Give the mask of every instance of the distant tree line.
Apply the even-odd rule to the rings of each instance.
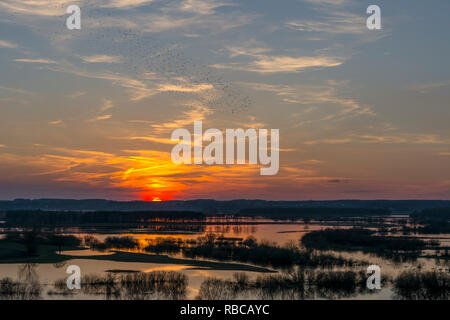
[[[263,207],[261,208],[244,208],[239,211],[239,216],[258,216],[277,219],[313,218],[342,217],[374,216],[384,216],[392,214],[390,210],[381,208],[359,208],[347,207],[343,208],[329,207]]]
[[[421,225],[417,230],[419,233],[428,234],[437,234],[450,233],[450,207],[446,208],[437,208],[425,209],[420,211],[416,211],[411,214],[410,217],[414,222]]]
[[[82,212],[46,211],[25,211],[9,211],[5,213],[6,226],[71,226],[87,224],[130,223],[137,223],[148,222],[157,219],[164,219],[168,221],[172,220],[195,219],[203,219],[204,215],[200,212],[188,211],[132,211],[110,212]]]

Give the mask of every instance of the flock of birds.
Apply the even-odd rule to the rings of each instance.
[[[188,93],[176,91],[167,93],[181,98],[185,95],[195,95],[204,105],[218,113],[228,113],[232,114],[246,112],[251,106],[251,99],[240,87],[231,81],[226,79],[224,74],[217,69],[210,66],[199,58],[190,56],[184,50],[190,46],[191,38],[178,35],[175,40],[162,39],[159,35],[137,28],[126,27],[118,9],[97,7],[99,1],[89,0],[79,2],[82,10],[82,30],[78,33],[69,34],[67,29],[41,22],[38,16],[30,27],[30,19],[21,19],[24,13],[11,11],[0,14],[1,20],[6,20],[17,25],[24,24],[32,29],[35,34],[48,37],[51,42],[56,39],[75,40],[77,45],[70,49],[77,51],[77,47],[96,55],[118,56],[123,57],[119,64],[108,64],[108,71],[123,72],[127,76],[151,85],[148,75],[153,74],[159,78],[168,82],[178,79],[183,79],[191,86],[202,84],[210,85],[213,89],[196,93],[192,92]],[[54,4],[54,9],[61,9],[60,23],[66,19],[65,9],[68,4],[60,2]],[[90,24],[94,24],[91,29]]]

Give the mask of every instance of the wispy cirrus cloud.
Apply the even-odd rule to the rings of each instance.
[[[52,121],[48,122],[48,124],[53,125],[59,125],[63,123],[63,121],[61,120],[54,120],[56,121]]]
[[[206,15],[215,13],[217,8],[228,6],[237,6],[237,3],[226,2],[214,0],[184,0],[178,5],[175,6],[176,10],[182,11],[193,12],[193,13]]]
[[[187,85],[167,84],[161,84],[157,90],[161,92],[176,92],[195,93],[200,92],[205,90],[209,90],[214,88],[215,87],[211,84],[204,83],[204,84],[193,85],[189,86]]]
[[[82,7],[122,8],[123,9],[137,7],[151,3],[155,0],[80,0],[75,3],[71,0],[41,0],[37,1],[23,0],[9,0],[7,1],[0,1],[0,8],[17,14],[21,14],[33,16],[60,16],[65,14],[68,6],[72,4],[78,4]]]
[[[42,0],[38,1],[20,0],[9,0],[0,2],[0,7],[7,11],[13,12],[16,14],[21,14],[39,16],[55,16],[60,15],[65,13],[66,6],[73,1],[67,0]]]
[[[285,27],[293,31],[298,31],[298,35],[305,39],[318,40],[328,40],[334,38],[342,39],[344,35],[346,38],[346,46],[337,45],[332,49],[344,52],[348,55],[355,51],[355,47],[359,47],[361,43],[372,42],[377,41],[390,34],[389,27],[390,23],[388,18],[383,17],[383,30],[379,32],[371,32],[366,26],[366,21],[367,17],[360,9],[355,11],[356,2],[351,0],[307,0],[311,5],[312,9],[318,13],[301,19],[293,19],[287,20],[284,24]]]
[[[423,94],[429,93],[431,91],[435,89],[443,88],[448,87],[450,86],[450,81],[437,81],[439,82],[435,82],[420,84],[412,85],[408,87],[408,90],[417,92]]]
[[[350,0],[305,0],[308,2],[316,4],[323,4],[330,5],[339,6],[346,3],[350,3],[352,1]]]
[[[40,146],[33,155],[20,155],[4,153],[0,153],[0,165],[11,167],[9,177],[13,176],[17,179],[28,178],[32,177],[60,182],[97,186],[102,186],[109,189],[127,190],[134,195],[149,196],[156,196],[163,200],[169,200],[177,196],[194,196],[203,192],[205,185],[211,190],[212,186],[217,185],[218,191],[232,190],[244,185],[248,187],[257,189],[263,186],[251,180],[259,178],[259,166],[198,166],[176,165],[171,161],[170,153],[153,150],[121,150],[115,153],[86,150]],[[23,163],[27,163],[26,170],[24,168]]]
[[[96,72],[93,72],[79,68],[69,64],[62,65],[49,67],[49,70],[66,73],[88,78],[106,80],[118,85],[126,89],[131,95],[130,101],[139,101],[149,97],[159,92],[154,88],[150,87],[142,81],[131,77],[110,72],[104,72],[100,71]]]
[[[402,184],[401,175],[384,174],[383,168],[402,169],[405,163],[394,155],[387,165],[361,162],[346,171],[349,162],[353,164],[361,157],[376,159],[379,151],[407,149],[412,158],[424,156],[444,165],[439,177],[426,176],[437,181],[447,173],[443,157],[450,155],[445,131],[438,135],[440,128],[429,128],[432,119],[417,119],[406,101],[397,96],[397,91],[405,92],[409,81],[396,77],[391,93],[383,94],[382,71],[404,70],[406,61],[391,61],[401,49],[392,41],[371,47],[360,45],[383,36],[386,31],[366,31],[364,7],[354,0],[311,0],[277,3],[269,1],[259,5],[233,0],[63,0],[0,0],[0,17],[13,31],[0,45],[6,53],[5,70],[21,79],[30,75],[26,82],[14,82],[15,77],[2,77],[1,106],[5,110],[1,129],[8,147],[0,151],[1,187],[8,188],[14,177],[23,177],[23,186],[39,176],[36,191],[49,180],[48,196],[68,185],[103,187],[159,195],[183,197],[228,197],[239,196],[278,198],[319,197],[382,196],[396,190],[415,190],[414,195],[429,191],[425,183],[420,190],[422,170],[407,173],[411,186]],[[231,123],[242,128],[282,128],[284,154],[279,176],[259,180],[257,167],[177,167],[172,164],[167,150],[176,142],[169,139],[171,130],[181,127],[191,128],[193,120],[203,120],[210,125]],[[415,80],[419,84],[408,89],[421,93],[440,93],[422,97],[424,104],[435,106],[430,112],[445,111],[434,104],[447,86],[436,73],[436,82],[427,83],[435,69],[427,60],[423,65],[431,73]],[[64,29],[65,10],[69,4],[81,4],[83,32],[70,32]],[[24,85],[35,92],[28,97],[36,108],[45,107],[45,112],[32,111],[24,117],[15,97]],[[54,82],[37,81],[42,74],[51,79],[51,71],[68,73],[57,77],[60,89],[49,95]],[[53,148],[55,143],[92,148],[87,150]],[[369,171],[377,175],[377,183],[358,180]],[[49,145],[43,150],[32,149],[34,138]],[[381,121],[394,121],[395,129],[382,127]],[[10,58],[10,49],[23,48],[24,52]],[[441,35],[436,32],[426,41],[430,44]],[[370,78],[359,66],[364,66],[369,73],[379,66]],[[15,33],[28,34],[15,43]],[[414,126],[425,133],[407,133]],[[426,162],[420,169],[428,170],[434,164]],[[399,28],[399,37],[406,35],[406,28]],[[388,16],[383,16],[383,27],[390,22]],[[356,154],[341,154],[344,147]],[[396,180],[395,185],[386,186],[386,180]],[[384,62],[372,64],[375,55]],[[166,151],[145,150],[150,146]],[[425,43],[417,36],[415,45]],[[393,56],[384,56],[383,51],[391,51]],[[112,193],[107,192],[99,195],[110,197]],[[23,57],[11,64],[13,57]],[[17,197],[25,189],[18,188]],[[381,85],[369,88],[376,81]],[[346,63],[355,57],[355,63]]]
[[[65,95],[70,98],[75,99],[80,97],[86,95],[87,92],[85,91],[75,91],[75,92]]]
[[[10,48],[12,49],[20,47],[16,44],[5,40],[0,40],[0,47],[6,48]]]
[[[450,144],[450,139],[443,138],[435,134],[404,133],[399,133],[395,135],[381,135],[359,134],[352,134],[347,137],[332,139],[322,139],[307,141],[305,143],[306,145],[327,144],[362,143],[377,144],[418,144],[443,145]]]
[[[35,93],[29,91],[17,88],[12,88],[8,87],[0,86],[0,90],[2,90],[10,92],[17,94],[24,95],[31,95]]]
[[[313,113],[321,110],[318,106],[322,105],[336,106],[340,108],[336,111],[330,110],[326,116],[322,116],[318,118],[311,118],[311,120],[318,121],[337,121],[345,119],[351,116],[364,115],[372,117],[376,115],[370,106],[361,104],[355,99],[342,96],[339,92],[344,83],[329,81],[325,84],[321,85],[279,85],[260,83],[253,83],[251,82],[241,83],[241,85],[249,87],[254,90],[270,92],[280,97],[283,102],[291,104],[305,105],[309,107],[303,111],[303,115],[308,114],[313,117]]]
[[[254,15],[248,14],[240,14],[206,15],[200,15],[192,13],[190,16],[181,16],[174,14],[168,14],[163,12],[163,14],[147,14],[140,17],[137,21],[142,21],[141,27],[143,31],[147,32],[156,33],[166,32],[181,29],[185,32],[194,33],[198,33],[204,31],[208,31],[208,35],[212,35],[227,31],[231,29],[243,26],[249,24],[254,19]]]
[[[49,70],[72,74],[83,77],[106,80],[125,88],[131,95],[130,101],[139,101],[159,93],[166,92],[192,93],[195,94],[214,90],[214,85],[210,83],[204,83],[192,84],[189,80],[182,78],[177,78],[170,82],[158,83],[164,81],[156,76],[152,75],[146,79],[142,78],[138,79],[116,73],[99,71],[95,72],[81,69],[69,64],[61,64],[57,66],[50,66]]]
[[[295,31],[308,32],[314,32],[332,34],[352,34],[357,35],[369,33],[365,23],[365,16],[346,12],[334,12],[332,15],[326,16],[319,20],[308,20],[304,19],[300,20],[293,20],[286,22],[286,27]]]
[[[100,111],[104,112],[105,111],[110,109],[114,107],[112,100],[106,99],[104,99],[103,103],[100,108]]]
[[[315,68],[319,68],[334,67],[342,65],[342,61],[336,58],[332,57],[300,57],[278,56],[260,56],[257,60],[251,63],[251,67],[245,70],[252,71],[262,73],[281,73],[298,72],[302,71],[306,69]]]
[[[92,55],[94,56],[90,56],[82,57],[83,62],[88,63],[119,63],[122,61],[122,57],[118,56],[102,55]]]
[[[61,72],[83,77],[108,81],[125,89],[130,95],[130,101],[140,101],[160,93],[175,93],[198,94],[208,93],[208,98],[217,94],[213,83],[203,82],[198,82],[193,83],[189,78],[183,77],[160,77],[157,73],[150,72],[139,74],[139,76],[133,75],[128,76],[126,73],[121,72],[101,71],[103,70],[94,71],[79,67],[65,61],[57,64],[46,66],[47,69],[52,71]],[[90,62],[109,61],[110,56],[106,57],[96,57],[90,59]]]
[[[101,115],[96,117],[89,120],[89,122],[94,122],[98,121],[107,120],[111,118],[113,116],[111,115],[107,114],[109,115]]]
[[[129,140],[134,141],[132,140],[139,141],[148,141],[163,144],[164,144],[172,145],[180,143],[178,141],[167,138],[150,136],[131,136],[129,137],[123,137],[115,138],[113,139]]]
[[[55,61],[50,59],[35,59],[21,58],[19,59],[15,59],[12,61],[17,62],[28,63],[45,64],[57,64],[59,63]]]
[[[248,62],[232,62],[224,64],[214,64],[210,66],[219,69],[227,69],[261,73],[290,73],[301,72],[309,69],[313,69],[332,67],[336,67],[342,65],[344,59],[336,57],[320,56],[302,56],[298,57],[257,54],[247,52],[245,55],[252,57],[252,61]],[[236,57],[236,50],[233,50],[232,57]],[[245,51],[241,51],[243,55]]]
[[[201,120],[205,120],[206,116],[212,114],[213,112],[211,109],[205,106],[198,102],[191,103],[186,103],[184,107],[190,108],[183,112],[180,118],[167,122],[160,124],[155,124],[151,126],[159,133],[166,132],[173,130],[177,128],[181,128],[192,125],[194,121]]]
[[[306,145],[325,144],[344,144],[352,142],[352,139],[348,138],[344,138],[342,139],[323,139],[319,140],[307,141],[305,143]]]
[[[136,7],[140,6],[147,5],[155,1],[156,0],[99,0],[99,6],[103,7],[114,8],[125,8]]]

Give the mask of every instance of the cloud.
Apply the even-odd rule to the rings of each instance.
[[[171,31],[182,28],[183,32],[198,34],[202,30],[207,31],[209,35],[214,35],[218,33],[227,31],[234,28],[248,24],[255,17],[252,15],[245,15],[236,13],[232,14],[212,15],[201,15],[195,14],[189,17],[172,14],[161,14],[147,14],[137,19],[138,22],[141,22],[140,26],[142,31],[156,33]]]
[[[321,85],[277,85],[261,83],[244,82],[240,82],[241,85],[249,87],[253,90],[271,92],[280,97],[282,101],[286,103],[304,105],[309,106],[301,112],[304,119],[302,123],[316,121],[341,121],[350,117],[363,115],[372,117],[376,115],[370,106],[362,105],[354,99],[342,96],[339,92],[341,87],[346,86],[346,82],[341,82],[329,81],[325,84]],[[317,118],[317,112],[321,110],[317,105],[336,107],[340,107],[337,111],[329,110],[326,116]],[[310,117],[316,117],[314,120],[306,120],[306,114]]]
[[[342,65],[344,59],[336,57],[330,57],[321,55],[315,56],[303,56],[299,57],[281,56],[263,54],[261,53],[269,51],[269,49],[263,48],[227,47],[227,49],[230,53],[230,58],[234,58],[240,56],[245,56],[253,60],[249,62],[233,62],[226,64],[215,64],[211,66],[220,69],[229,69],[238,70],[261,73],[287,73],[300,72],[307,69],[316,68],[334,67]]]
[[[327,67],[331,67],[338,66],[343,63],[334,58],[326,57],[300,57],[296,58],[284,56],[279,57],[267,56],[263,56],[258,60],[252,63],[256,67],[254,71],[263,73],[270,72],[297,72],[308,68]]]
[[[336,58],[332,57],[299,57],[277,56],[260,56],[257,60],[250,63],[251,64],[240,63],[218,64],[211,65],[212,67],[220,69],[229,69],[261,73],[289,73],[300,72],[312,68],[320,68],[340,66],[343,62]]]
[[[206,15],[215,13],[215,9],[226,6],[236,6],[236,4],[224,2],[213,0],[182,0],[181,5],[176,8],[181,11],[193,12],[193,13]]]
[[[100,108],[100,112],[101,110],[102,112],[107,110],[113,108],[114,106],[111,100],[105,99],[103,104]]]
[[[14,59],[13,61],[17,62],[30,63],[47,64],[57,64],[59,63],[53,60],[47,59],[27,59],[23,58],[25,59]]]
[[[265,185],[251,180],[259,178],[259,166],[200,166],[176,165],[171,161],[170,152],[164,152],[153,150],[122,150],[114,153],[64,148],[55,148],[43,146],[42,150],[36,151],[31,155],[0,154],[0,165],[11,167],[8,176],[15,176],[17,180],[27,176],[28,180],[32,177],[48,180],[87,186],[94,186],[125,191],[135,194],[152,194],[166,200],[176,196],[199,194],[208,190],[215,190],[219,193],[229,190],[236,190],[243,186],[253,190],[261,189]],[[25,171],[23,163],[27,163]]]
[[[200,92],[205,90],[209,90],[214,88],[213,85],[204,83],[205,84],[201,84],[189,86],[178,85],[170,84],[161,84],[157,90],[161,92],[178,92],[195,93]]]
[[[146,6],[157,1],[151,0],[80,0],[75,2],[84,10],[103,8],[121,9],[121,16],[104,14],[97,9],[95,16],[86,14],[83,19],[83,25],[91,29],[97,27],[103,28],[107,26],[139,30],[139,32],[160,32],[178,29],[183,29],[184,32],[191,33],[188,29],[192,28],[205,30],[211,35],[231,29],[248,23],[254,15],[244,15],[237,12],[216,14],[217,8],[237,5],[233,3],[211,0],[158,1],[152,8],[152,12],[145,10],[135,13],[134,8]],[[38,20],[42,21],[42,17],[60,17],[66,15],[66,8],[70,5],[75,3],[71,0],[42,0],[38,1],[21,0],[0,1],[0,10],[14,13],[15,17]]]
[[[100,5],[101,7],[116,8],[123,8],[136,7],[146,5],[151,3],[155,1],[153,0],[102,0]]]
[[[308,159],[310,160],[306,160],[303,162],[310,164],[321,164],[325,162],[326,161],[314,159]]]
[[[58,125],[63,123],[63,121],[61,120],[57,120],[49,122],[50,125]]]
[[[165,123],[152,125],[153,128],[159,132],[163,132],[192,125],[194,121],[200,120],[204,120],[206,116],[213,113],[211,109],[198,103],[194,103],[190,104],[189,103],[184,106],[191,108],[188,110],[183,112],[182,117],[178,119],[171,121]]]
[[[308,2],[316,4],[321,4],[332,5],[339,6],[344,4],[350,2],[350,0],[305,0]]]
[[[345,42],[345,46],[340,43],[335,45],[333,50],[344,50],[348,52],[355,46],[360,47],[361,43],[373,42],[389,35],[390,33],[389,29],[383,28],[383,32],[372,32],[366,28],[366,21],[367,17],[361,9],[356,9],[356,3],[352,1],[316,0],[307,0],[311,3],[316,4],[311,7],[318,13],[311,15],[311,18],[294,19],[286,21],[283,25],[287,28],[294,31],[299,31],[298,36],[303,37],[304,40],[326,40],[343,35],[347,36]],[[346,6],[346,4],[352,4],[351,8],[355,8],[358,12],[354,13],[349,11],[350,6]],[[383,23],[384,27],[389,24],[388,18],[384,18]]]
[[[157,82],[162,81],[159,77],[150,72],[146,74],[139,80],[134,77],[130,77],[116,73],[97,71],[89,71],[66,63],[55,66],[48,66],[47,68],[52,71],[62,72],[84,77],[109,81],[126,89],[131,95],[130,101],[139,101],[147,98],[159,93],[165,92],[196,93],[201,93],[209,91],[209,96],[215,93],[213,84],[208,83],[203,83],[193,84],[188,80],[182,77],[174,78],[175,83],[164,83],[158,84]]]
[[[111,118],[113,116],[111,115],[101,115],[89,120],[89,122],[93,122],[98,121],[107,120]]]
[[[351,142],[353,140],[348,138],[344,138],[342,139],[325,139],[310,141],[306,141],[305,143],[306,145],[325,144],[346,144]]]
[[[0,47],[9,48],[18,48],[18,45],[14,43],[8,41],[2,40],[0,40]]]
[[[357,138],[367,143],[407,143],[408,141],[409,140],[405,137],[399,136],[386,136],[366,135],[359,135]]]
[[[337,179],[333,179],[326,181],[329,183],[339,183],[343,182],[343,180]]]
[[[23,0],[9,0],[0,2],[0,7],[7,11],[13,12],[16,14],[21,14],[33,16],[60,16],[66,14],[66,10],[69,5],[74,4],[74,0],[41,0],[37,1]],[[141,6],[153,2],[153,0],[79,0],[78,3],[82,8],[87,7],[119,8],[131,8]]]
[[[99,55],[93,55],[95,56],[82,57],[82,60],[87,63],[120,63],[122,60],[123,59],[119,56]]]
[[[139,101],[158,93],[157,89],[150,88],[143,82],[134,78],[129,77],[109,72],[92,72],[70,65],[66,64],[57,66],[49,67],[49,70],[67,73],[83,77],[106,80],[118,85],[126,89],[131,95],[130,101]]]
[[[367,34],[368,30],[365,23],[365,16],[341,12],[335,12],[334,15],[323,17],[321,21],[313,20],[293,20],[286,22],[286,27],[292,30],[304,32],[316,32],[332,34],[355,34],[353,35]]]
[[[262,122],[257,121],[256,117],[251,115],[243,122],[238,122],[236,123],[239,127],[244,128],[255,128],[253,129],[263,128],[266,124]]]
[[[423,84],[419,84],[413,85],[408,88],[408,90],[417,92],[423,94],[429,93],[430,91],[434,89],[446,87],[450,86],[450,81],[442,81],[440,82],[435,82]]]
[[[13,12],[16,14],[23,14],[37,16],[56,16],[64,14],[66,9],[69,4],[73,2],[69,0],[42,0],[38,1],[20,0],[10,0],[6,1],[0,1],[0,7],[8,11]]]
[[[86,95],[86,91],[78,91],[74,92],[70,94],[66,95],[68,97],[73,99]]]
[[[0,144],[0,148],[6,148],[7,146],[3,144]]]
[[[180,143],[178,141],[167,138],[163,138],[148,136],[132,136],[130,137],[125,137],[117,138],[115,139],[132,140],[136,140],[147,141],[156,142],[156,143],[172,145]]]
[[[13,88],[8,87],[0,86],[0,90],[3,90],[18,94],[23,95],[31,95],[34,93],[29,91],[21,89]]]
[[[413,139],[412,143],[419,144],[449,144],[450,140],[448,139],[443,139],[438,136],[439,135],[431,134],[411,134],[407,135],[409,136]]]
[[[422,144],[426,145],[427,144],[435,145],[440,144],[450,144],[450,139],[443,139],[436,135],[432,134],[403,133],[398,133],[397,135],[382,135],[352,134],[348,137],[332,139],[323,139],[313,140],[305,142],[306,145],[327,144],[361,143],[378,144]]]

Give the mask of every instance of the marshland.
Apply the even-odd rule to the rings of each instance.
[[[38,212],[7,212],[1,225],[0,254],[0,299],[294,299],[448,299],[450,293],[448,210],[417,211],[406,214],[394,214],[381,210],[338,210],[332,215],[322,208],[296,210],[280,210],[277,217],[273,211],[262,211],[259,215],[251,210],[243,211],[236,215],[208,216],[193,212],[169,213],[162,217],[156,213]],[[380,265],[382,290],[369,290],[366,285],[368,265]],[[67,276],[66,270],[69,265],[79,265],[82,274],[80,290],[69,290],[66,284]]]

